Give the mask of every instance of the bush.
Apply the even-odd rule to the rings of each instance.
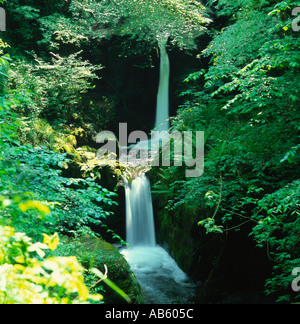
[[[64,57],[52,53],[52,60],[49,62],[41,59],[34,55],[34,61],[30,63],[23,60],[14,64],[10,73],[12,78],[11,93],[16,102],[14,109],[22,113],[23,116],[29,116],[32,118],[43,117],[50,121],[62,124],[77,119],[80,114],[82,97],[88,90],[92,88],[92,81],[99,77],[94,73],[102,67],[92,65],[87,61],[83,61],[80,57],[80,52]]]
[[[63,304],[86,303],[90,301],[101,301],[102,295],[91,295],[84,283],[83,274],[84,270],[75,257],[52,257],[44,259],[45,254],[44,250],[50,249],[54,250],[59,242],[57,234],[51,237],[45,236],[44,243],[32,243],[30,238],[23,233],[17,233],[12,227],[4,226],[0,226],[0,304]]]

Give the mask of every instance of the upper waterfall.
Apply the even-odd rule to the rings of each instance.
[[[158,38],[158,42],[160,50],[160,76],[158,92],[157,97],[156,118],[155,123],[155,130],[162,132],[168,131],[169,127],[169,91],[170,69],[170,64],[169,57],[167,51],[167,46],[168,36],[165,35]]]
[[[157,95],[156,114],[155,122],[154,127],[154,131],[151,137],[151,140],[142,140],[136,144],[132,144],[127,148],[133,148],[137,150],[151,150],[151,156],[152,161],[155,155],[158,151],[161,145],[163,145],[169,138],[168,130],[170,126],[169,119],[169,94],[170,72],[170,62],[169,57],[167,51],[167,44],[169,36],[165,34],[162,34],[157,36],[158,43],[160,51],[160,73],[158,89]]]

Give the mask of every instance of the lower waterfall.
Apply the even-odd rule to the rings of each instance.
[[[140,245],[152,247],[156,245],[154,221],[152,200],[150,183],[148,179],[145,174],[134,179],[130,184],[125,182],[126,208],[126,236],[127,243],[131,246],[136,246]]]
[[[195,286],[185,273],[179,268],[175,261],[164,248],[156,245],[154,221],[150,182],[145,174],[143,174],[134,179],[131,184],[126,183],[125,187],[126,201],[126,218],[127,240],[129,248],[122,250],[122,253],[130,265],[132,270],[140,284],[143,291],[145,303],[150,304],[185,304],[191,302],[194,294]]]

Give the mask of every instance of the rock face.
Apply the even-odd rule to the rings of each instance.
[[[129,296],[133,304],[139,304],[143,303],[143,299],[140,286],[131,270],[129,265],[117,248],[104,240],[86,235],[82,237],[74,239],[70,239],[65,244],[63,248],[73,255],[77,257],[78,261],[87,269],[95,268],[99,269],[102,273],[105,273],[105,264],[108,270],[107,277],[124,292]],[[102,282],[95,287],[103,286],[104,290],[99,292],[104,296],[104,304],[124,304],[127,302],[104,283]],[[91,280],[89,277],[87,280]],[[88,283],[87,286],[91,286]]]
[[[238,232],[230,232],[223,234],[206,234],[204,230],[196,224],[202,215],[188,211],[184,206],[179,210],[173,211],[168,211],[163,207],[167,204],[161,194],[159,198],[154,199],[158,240],[159,244],[167,246],[170,253],[183,271],[196,281],[201,283],[195,301],[197,303],[253,303],[257,302],[261,303],[268,302],[264,293],[264,284],[272,268],[267,258],[266,251],[256,248],[254,242],[249,236],[250,229],[245,227]]]

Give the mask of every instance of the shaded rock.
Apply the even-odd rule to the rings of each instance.
[[[205,214],[205,210],[190,211],[186,206],[173,210],[166,210],[167,202],[163,195],[155,196],[153,200],[155,211],[157,228],[158,244],[167,244],[169,252],[176,261],[182,270],[188,274],[191,278],[202,283],[201,287],[197,292],[195,303],[254,303],[259,299],[261,303],[269,302],[264,293],[264,289],[265,281],[271,273],[272,267],[271,262],[268,260],[266,251],[256,247],[255,243],[249,236],[251,229],[245,225],[238,231],[228,231],[223,234],[219,234],[212,233],[206,234],[204,229],[198,226],[198,222]]]

